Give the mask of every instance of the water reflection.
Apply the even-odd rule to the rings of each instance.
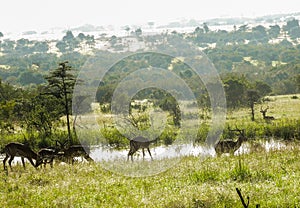
[[[186,156],[211,156],[214,154],[214,150],[203,145],[200,145],[194,146],[191,144],[183,144],[181,145],[159,146],[151,148],[151,152],[154,159],[159,160],[161,160],[167,158],[172,158]],[[96,146],[91,148],[91,152],[90,156],[96,161],[100,161],[123,160],[127,160],[127,158],[128,150],[116,150],[112,148],[104,147],[100,146]],[[142,150],[139,150],[134,156],[134,160],[139,160],[143,158],[142,154]],[[149,156],[147,151],[145,151],[145,160],[151,160],[151,157]]]
[[[151,148],[151,152],[155,160],[161,160],[165,158],[176,158],[184,156],[207,157],[215,157],[216,155],[214,148],[210,148],[203,144],[203,145],[182,144],[182,145],[159,146]],[[253,152],[267,152],[286,149],[291,149],[296,147],[296,143],[288,143],[283,141],[271,139],[269,140],[257,140],[253,142],[249,142],[243,143],[239,149],[235,153],[235,155],[246,154]],[[127,156],[129,149],[117,150],[113,148],[106,147],[100,146],[92,146],[90,156],[96,161],[101,162],[117,160],[127,160]],[[134,156],[134,160],[143,160],[141,149]],[[15,157],[12,163],[13,164],[21,163],[21,157]],[[146,150],[145,153],[145,161],[152,161]],[[0,160],[3,161],[5,155],[0,155]],[[75,158],[81,162],[82,158]],[[25,160],[27,165],[29,163]]]
[[[173,158],[185,156],[208,157],[215,157],[216,155],[215,150],[203,144],[194,145],[190,144],[184,144],[180,145],[160,146],[150,148],[151,152],[154,159],[161,160],[167,158]],[[235,152],[235,155],[246,154],[253,152],[267,152],[289,148],[285,142],[272,139],[268,140],[253,142],[249,142],[243,143],[241,147]],[[117,150],[113,148],[106,147],[100,146],[95,146],[91,148],[91,156],[94,160],[99,162],[103,161],[122,160],[127,160],[127,156],[129,149]],[[141,149],[134,156],[134,160],[142,160],[143,158]],[[145,153],[145,160],[150,161],[151,159],[146,150]]]

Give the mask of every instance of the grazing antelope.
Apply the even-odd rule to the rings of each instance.
[[[27,158],[31,164],[35,167],[37,166],[34,164],[32,159],[36,160],[37,161],[38,156],[35,152],[31,150],[31,148],[23,144],[14,142],[11,142],[5,146],[3,151],[5,152],[6,156],[3,161],[4,169],[5,171],[6,169],[6,165],[5,165],[8,158],[10,158],[8,162],[11,170],[12,170],[11,163],[15,156],[21,157],[22,163],[25,170],[25,165],[24,158]]]
[[[263,119],[267,121],[273,120],[276,119],[272,116],[266,116],[267,111],[269,108],[269,106],[266,106],[268,107],[264,110],[263,110],[262,106],[260,112],[262,113],[263,117]]]
[[[58,155],[58,150],[54,148],[50,147],[46,148],[43,148],[39,150],[38,154],[38,158],[36,162],[36,167],[37,167],[42,164],[44,164],[44,167],[46,167],[46,163],[50,163],[51,168],[53,168],[53,162],[54,158]]]
[[[239,132],[239,136],[237,141],[235,142],[236,141],[227,140],[223,141],[219,141],[215,146],[215,150],[217,154],[217,156],[219,156],[224,153],[229,153],[233,155],[236,150],[238,150],[244,141],[247,141],[247,138],[245,136],[244,130],[241,130],[238,129],[234,130],[230,130],[233,131],[237,131]]]
[[[141,136],[137,136],[139,137],[136,137],[131,140],[130,141],[130,149],[128,153],[128,157],[127,160],[129,160],[129,156],[131,156],[131,160],[133,161],[133,154],[136,152],[141,148],[143,153],[143,160],[145,155],[144,149],[146,148],[147,149],[150,156],[152,160],[153,160],[149,147],[149,145],[154,141],[150,141],[146,138]]]
[[[74,161],[74,157],[83,157],[88,161],[93,161],[93,160],[89,155],[89,148],[85,147],[81,145],[72,145],[67,148],[63,150],[63,155],[67,160],[69,162],[71,161],[73,165]]]

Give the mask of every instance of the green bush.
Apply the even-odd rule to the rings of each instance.
[[[101,130],[101,134],[105,137],[107,144],[112,147],[119,149],[120,148],[127,147],[129,142],[129,140],[120,133],[115,127],[110,127],[112,128],[105,128]]]
[[[173,143],[176,139],[177,133],[177,129],[174,127],[170,127],[166,128],[158,138],[159,141],[165,145],[169,145],[173,144]]]

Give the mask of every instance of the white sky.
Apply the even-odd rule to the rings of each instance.
[[[153,21],[158,24],[183,19],[188,19],[193,18],[198,20],[216,17],[250,17],[278,13],[300,12],[300,4],[299,0],[282,0],[278,1],[251,0],[208,0],[204,1],[198,0],[186,0],[182,1],[170,0],[153,0],[149,1],[143,0],[108,0],[106,1],[100,0],[23,0],[1,0],[0,5],[0,32],[35,30],[44,30],[55,27],[62,27],[69,28],[85,24],[104,25],[118,25],[116,26],[138,24]]]

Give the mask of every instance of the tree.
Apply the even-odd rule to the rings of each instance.
[[[255,120],[255,116],[254,105],[260,98],[260,96],[258,92],[259,91],[253,90],[248,90],[247,93],[247,97],[249,105],[251,109],[251,120],[253,121]]]
[[[77,36],[77,38],[81,41],[83,41],[84,40],[86,36],[82,33],[79,33]]]
[[[161,100],[159,100],[159,104],[158,104],[161,109],[165,111],[169,111],[170,115],[172,115],[173,118],[173,122],[175,126],[179,127],[180,125],[181,118],[180,109],[178,104],[173,96],[167,94],[166,97]]]
[[[264,26],[260,25],[257,26],[252,28],[252,32],[256,32],[260,33],[264,35],[266,35],[266,28]]]
[[[66,45],[65,49],[67,49],[67,51],[71,51],[78,47],[79,43],[79,42],[74,36],[72,32],[73,31],[67,31],[65,36],[64,36],[62,40]]]
[[[290,32],[291,29],[295,27],[299,27],[299,21],[295,19],[294,19],[287,21],[287,24],[283,26],[283,28],[286,32]]]
[[[58,106],[57,104],[59,101],[58,99],[50,95],[43,95],[36,92],[33,96],[27,99],[25,98],[18,101],[16,109],[16,112],[20,121],[22,121],[22,126],[29,132],[36,130],[42,135],[47,136],[51,135],[52,131],[53,124],[62,114],[62,106]],[[40,87],[39,90],[43,90]]]
[[[96,45],[94,44],[96,43],[95,40],[94,35],[88,35],[84,38],[86,39],[86,44],[91,48]]]
[[[252,28],[252,37],[260,42],[263,40],[266,40],[267,39],[267,35],[265,27],[261,25],[259,25],[257,26]]]
[[[39,42],[39,41],[34,44],[34,49],[36,52],[45,53],[49,50],[49,47],[47,42],[45,41]]]
[[[22,89],[18,88],[18,89],[15,88],[11,85],[4,82],[0,79],[0,133],[4,130],[9,131],[13,130],[15,121],[14,108],[15,110],[16,100],[21,97],[22,97]]]
[[[263,97],[267,95],[272,92],[272,91],[271,87],[267,84],[261,81],[256,81],[255,85],[255,89],[259,94],[260,97]]]
[[[44,82],[44,80],[42,76],[38,73],[28,72],[30,71],[26,71],[21,73],[20,74],[18,78],[18,82],[22,84],[22,86],[32,84],[40,84]]]
[[[1,45],[2,48],[5,53],[7,53],[14,52],[15,46],[15,41],[14,41],[7,39],[8,40],[3,40],[2,44]]]
[[[271,25],[269,31],[268,29],[268,33],[271,39],[272,38],[277,38],[279,36],[281,28],[280,30],[280,26],[276,25]]]
[[[202,28],[198,27],[196,27],[194,33],[197,34],[203,34],[204,32],[204,30]]]
[[[65,36],[63,37],[63,41],[68,43],[73,41],[75,37],[74,36],[72,32],[73,31],[67,31]]]
[[[130,27],[129,26],[125,26],[125,29],[124,29],[127,33],[128,37],[129,35]]]
[[[71,111],[71,106],[72,92],[76,81],[76,77],[75,76],[72,72],[73,68],[69,65],[67,61],[65,62],[59,63],[59,67],[58,68],[51,71],[50,70],[50,75],[44,78],[48,81],[47,94],[54,96],[59,99],[64,107],[64,114],[66,115],[67,123],[67,127],[69,139],[70,141],[71,139],[70,117]]]
[[[61,52],[63,53],[66,52],[67,47],[68,47],[66,43],[63,41],[58,41],[56,44],[56,46],[60,51]]]
[[[207,33],[209,32],[209,28],[207,24],[208,23],[203,23],[203,28],[206,34]]]
[[[135,33],[137,37],[141,36],[142,35],[142,31],[141,28],[139,28],[135,30]]]
[[[299,26],[297,27],[291,28],[289,32],[290,37],[295,40],[295,39],[300,38],[300,27]]]
[[[149,27],[152,28],[154,26],[155,22],[149,21],[151,22],[148,22]]]
[[[238,32],[245,32],[249,29],[247,24],[243,25],[241,25],[238,30]]]
[[[225,86],[224,87],[225,90],[227,103],[228,107],[235,108],[241,105],[245,104],[245,92],[247,88],[246,85],[245,80],[235,76],[230,76],[223,81]]]
[[[118,38],[114,35],[110,37],[112,38],[109,39],[109,42],[111,46],[115,46],[118,40]]]

